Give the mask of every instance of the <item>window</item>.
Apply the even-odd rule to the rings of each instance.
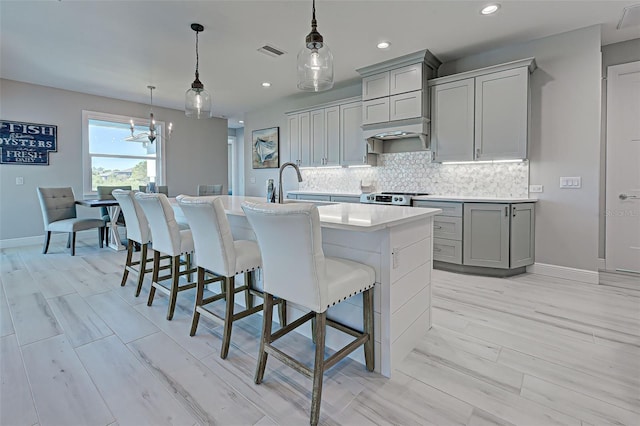
[[[158,184],[164,184],[164,169],[163,148],[164,122],[156,121],[156,140],[151,144],[147,138],[149,119],[135,118],[110,114],[87,111],[83,111],[83,157],[84,195],[95,195],[97,185],[130,185],[134,190],[151,182]],[[135,137],[131,136],[130,124],[133,120]]]

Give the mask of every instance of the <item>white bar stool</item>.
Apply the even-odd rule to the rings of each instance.
[[[167,315],[167,320],[171,320],[173,316],[178,292],[194,288],[197,284],[191,281],[192,274],[196,270],[191,268],[191,254],[194,249],[192,234],[190,229],[181,229],[175,219],[174,212],[165,194],[159,193],[138,193],[134,196],[142,208],[148,221],[153,240],[152,245],[154,251],[153,264],[152,283],[147,304],[151,307],[157,289],[169,295],[169,303]],[[161,254],[171,256],[171,274],[159,277]],[[187,274],[188,284],[179,285],[179,277]],[[159,282],[171,278],[171,287],[166,287]],[[186,261],[181,263],[180,256],[185,255]],[[180,272],[180,265],[185,265],[185,269]]]
[[[264,314],[262,335],[255,379],[257,385],[263,380],[267,359],[269,354],[313,380],[313,386],[310,421],[310,425],[317,425],[319,419],[323,378],[324,372],[363,344],[366,366],[369,371],[374,370],[373,289],[375,282],[375,272],[373,267],[345,259],[325,257],[322,248],[322,237],[317,207],[307,203],[283,204],[263,204],[244,202],[242,208],[257,237],[263,261]],[[315,319],[314,333],[316,346],[314,368],[310,369],[299,361],[271,345],[274,341],[311,319]],[[363,332],[326,318],[328,308],[363,291]],[[271,332],[272,309],[274,295],[312,311],[274,333]],[[355,337],[354,341],[324,360],[326,324]]]
[[[264,305],[253,306],[253,295],[263,296],[261,289],[256,286],[254,271],[261,267],[261,255],[256,241],[238,240],[234,241],[229,223],[221,200],[217,198],[204,198],[179,195],[177,200],[192,230],[196,255],[195,260],[198,268],[197,293],[190,336],[195,335],[200,314],[224,324],[223,342],[220,356],[224,359],[228,354],[233,322],[262,310]],[[222,293],[203,299],[203,293],[205,285],[222,280]],[[226,298],[226,310],[224,318],[207,309],[205,305]],[[234,313],[234,294],[244,291],[246,308],[242,312]],[[286,325],[286,303],[282,300],[278,300],[280,325]],[[235,276],[245,273],[245,285],[235,289]],[[209,279],[205,279],[206,272],[217,275]]]

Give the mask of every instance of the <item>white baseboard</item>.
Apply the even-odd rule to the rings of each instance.
[[[527,272],[553,277],[593,284],[599,284],[599,273],[596,271],[592,271],[548,264],[536,263],[527,267]]]
[[[44,245],[44,234],[38,236],[24,237],[20,238],[4,239],[0,240],[0,249],[8,248],[21,247],[35,245]],[[51,243],[58,239],[64,239],[65,242],[68,237],[68,233],[63,233],[53,232],[51,236]],[[91,232],[93,234],[98,231],[92,230],[77,231],[77,239]]]

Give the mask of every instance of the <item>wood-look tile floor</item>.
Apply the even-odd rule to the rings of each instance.
[[[95,248],[95,238],[80,238],[75,258],[68,255],[62,238],[53,241],[49,255],[42,255],[40,245],[0,251],[0,425],[140,425],[144,424],[307,425],[310,405],[311,381],[270,358],[263,385],[256,386],[253,381],[261,317],[248,318],[235,323],[228,360],[219,359],[222,329],[203,319],[195,337],[188,336],[194,295],[192,291],[180,293],[174,321],[165,321],[167,298],[157,296],[152,308],[147,306],[148,280],[140,297],[135,299],[133,277],[124,288],[119,286],[125,253]],[[330,425],[403,424],[436,425],[640,425],[640,283],[636,277],[606,277],[607,285],[597,285],[527,274],[505,280],[433,271],[433,327],[390,379],[365,371],[361,365],[346,359],[326,374],[320,423]],[[288,352],[311,355],[311,341],[294,334],[281,343]]]

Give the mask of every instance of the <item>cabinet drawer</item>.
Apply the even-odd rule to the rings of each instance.
[[[389,98],[382,98],[378,99],[375,99],[363,102],[362,104],[363,108],[363,125],[369,124],[380,123],[389,121]]]
[[[462,241],[462,217],[455,217],[438,215],[434,217],[434,237]]]
[[[422,90],[391,96],[389,99],[389,119],[390,121],[414,118],[422,116]]]
[[[389,96],[389,72],[384,72],[382,73],[373,75],[362,79],[362,101],[366,100]]]
[[[328,195],[322,195],[302,194],[297,194],[297,199],[301,200],[316,201],[330,201],[330,196]]]
[[[442,209],[443,212],[438,215],[440,216],[449,216],[462,217],[462,212],[463,210],[461,202],[432,201],[415,200],[412,205],[416,207],[433,208],[437,208]]]
[[[361,202],[359,197],[341,196],[330,196],[330,201],[334,202],[351,203],[357,203]]]
[[[462,243],[463,242],[438,238],[433,238],[433,260],[447,262],[449,263],[462,264]]]

